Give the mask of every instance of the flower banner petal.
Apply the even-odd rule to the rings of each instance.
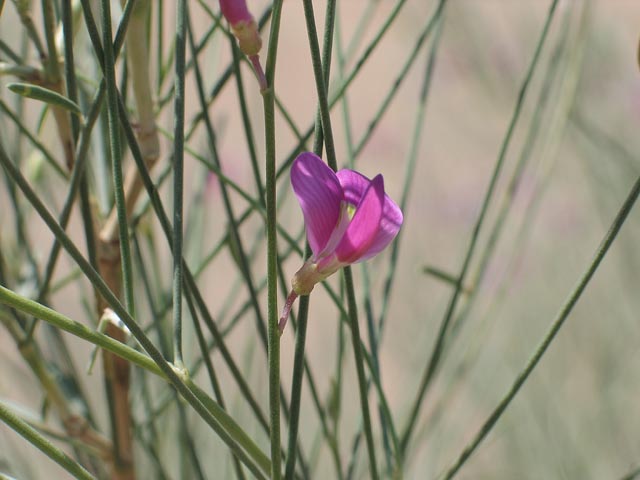
[[[344,169],[337,172],[336,175],[344,192],[345,200],[350,204],[357,206],[362,198],[366,190],[371,183],[370,179],[356,171],[348,169]]]
[[[344,195],[339,182],[334,172],[315,154],[308,152],[303,152],[294,161],[291,168],[291,184],[301,206],[305,221],[308,241],[315,256],[319,254],[325,247],[340,217],[341,205]]]

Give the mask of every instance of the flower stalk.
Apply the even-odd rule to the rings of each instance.
[[[277,256],[276,177],[275,102],[274,82],[280,23],[283,0],[274,0],[266,66],[266,83],[260,87],[263,98],[265,139],[266,160],[265,158],[267,255],[268,351],[270,429],[271,475],[272,480],[280,480],[282,476],[282,466],[280,415],[280,339],[277,300]]]

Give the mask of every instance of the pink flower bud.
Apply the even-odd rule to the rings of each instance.
[[[252,56],[257,55],[261,48],[262,44],[257,25],[253,17],[248,10],[245,0],[220,0],[220,6],[222,14],[226,18],[230,25],[234,34],[238,40],[241,51],[248,56]]]

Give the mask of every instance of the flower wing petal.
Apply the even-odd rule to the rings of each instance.
[[[294,161],[291,168],[291,184],[300,204],[304,216],[308,241],[315,256],[322,252],[338,222],[340,215],[341,203],[344,197],[343,191],[335,174],[317,155],[309,152],[302,152]]]
[[[403,215],[399,207],[385,194],[383,213],[379,228],[373,241],[367,250],[360,259],[360,261],[366,260],[376,255],[386,248],[389,244],[397,235],[403,222]]]
[[[371,258],[381,252],[395,237],[398,233],[403,221],[403,215],[400,209],[394,201],[385,194],[384,197],[384,204],[380,226],[373,241],[367,250],[358,261],[362,261]],[[366,177],[358,172],[347,169],[337,172],[337,176],[344,191],[346,202],[357,206],[370,183]]]
[[[382,175],[378,175],[372,180],[360,199],[354,216],[342,239],[337,246],[335,252],[337,257],[340,262],[347,264],[353,263],[361,260],[363,255],[367,253],[379,230],[382,217],[385,196],[384,191],[384,184]]]

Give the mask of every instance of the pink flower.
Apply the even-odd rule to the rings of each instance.
[[[239,46],[241,51],[248,56],[257,55],[261,48],[262,44],[255,20],[248,10],[245,0],[220,0],[220,6],[222,14],[227,20],[231,26],[233,32],[239,42]]]
[[[403,222],[402,210],[385,194],[382,174],[372,180],[353,170],[345,169],[335,173],[315,153],[303,152],[295,160],[291,168],[291,183],[303,211],[307,236],[313,255],[292,278],[293,291],[288,298],[280,325],[282,331],[292,303],[298,295],[308,295],[316,284],[345,266],[363,261],[377,255],[395,238]]]

